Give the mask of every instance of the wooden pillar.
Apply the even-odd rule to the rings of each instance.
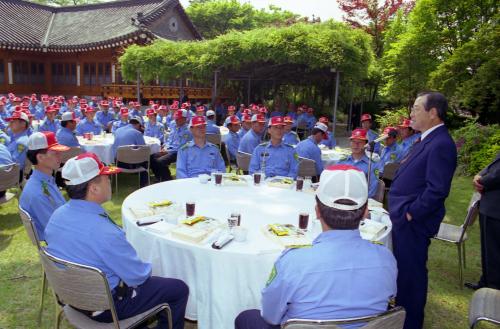
[[[114,84],[116,83],[116,67],[114,63],[111,66],[111,83]]]
[[[8,83],[9,85],[13,85],[14,84],[13,77],[13,64],[11,59],[9,59],[7,63],[8,79]]]

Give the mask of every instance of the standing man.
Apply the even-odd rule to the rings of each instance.
[[[215,170],[222,172],[225,172],[225,164],[218,147],[212,143],[206,142],[206,128],[207,124],[204,116],[192,116],[190,124],[190,129],[193,139],[179,148],[176,164],[176,178],[178,179],[196,177],[201,174],[209,174]]]
[[[145,123],[144,132],[144,136],[153,137],[157,138],[161,141],[163,141],[164,137],[164,125],[156,121],[157,117],[157,112],[153,109],[151,108],[146,110],[146,115],[149,121]]]
[[[475,289],[483,287],[487,287],[495,289],[500,289],[500,205],[500,151],[495,160],[474,177],[473,182],[474,189],[482,194],[479,206],[479,213],[481,237],[481,252],[482,276],[478,284],[474,284],[466,283],[466,286]]]
[[[321,141],[327,138],[327,134],[328,128],[325,124],[318,122],[314,127],[310,136],[304,140],[297,144],[296,151],[299,156],[305,158],[310,159],[315,161],[316,175],[314,179],[316,181],[321,174],[323,170],[323,166],[321,154],[321,151],[318,145]]]
[[[263,114],[254,114],[251,119],[251,130],[246,133],[241,139],[238,151],[241,152],[252,154],[254,150],[261,141],[261,137],[263,132],[265,128],[265,124],[266,120]]]
[[[297,145],[300,141],[298,134],[294,131],[292,131],[292,129],[294,121],[290,116],[285,116],[284,119],[285,126],[284,127],[284,131],[283,142],[292,146]]]
[[[112,195],[109,175],[119,173],[120,169],[105,167],[94,153],[85,153],[69,160],[63,167],[62,175],[66,182],[69,201],[54,212],[46,228],[45,233],[49,253],[64,260],[98,268],[105,274],[111,291],[118,319],[130,318],[162,303],[168,303],[172,311],[173,329],[180,329],[184,327],[184,318],[188,295],[188,287],[181,280],[151,276],[151,265],[140,260],[135,250],[126,239],[125,234],[113,221],[101,205],[111,199]],[[109,323],[113,321],[110,311],[100,312],[85,312],[84,314],[96,321]],[[158,328],[167,328],[167,318],[162,311],[158,316]]]
[[[442,220],[445,214],[445,208],[444,203],[449,193],[452,180],[457,163],[457,154],[455,144],[444,125],[448,104],[447,99],[439,92],[426,92],[418,95],[411,110],[411,127],[422,132],[421,141],[415,144],[408,156],[401,161],[401,165],[394,178],[389,193],[389,207],[390,217],[393,224],[393,249],[398,265],[398,293],[396,303],[406,309],[405,329],[421,329],[423,325],[425,307],[427,295],[428,278],[426,264],[430,239],[437,234]]]
[[[20,176],[22,177],[25,164],[28,142],[29,117],[26,113],[19,111],[14,111],[9,119],[8,117],[10,131],[12,132],[11,140],[8,148],[14,162],[18,163],[20,167]]]
[[[19,202],[20,207],[28,212],[32,218],[39,240],[45,240],[44,231],[53,212],[66,202],[59,189],[53,176],[53,172],[60,168],[61,160],[61,152],[69,150],[69,147],[58,144],[55,133],[46,131],[44,132],[35,132],[29,137],[28,144],[28,151],[27,156],[34,166],[33,171],[22,192]]]
[[[268,126],[269,127],[270,141],[258,145],[253,151],[250,162],[249,169],[250,174],[260,171],[264,173],[266,177],[285,176],[295,179],[297,177],[298,167],[298,156],[295,150],[292,146],[283,143],[282,140],[284,133],[284,126],[283,117],[271,117]]]
[[[322,140],[320,143],[320,145],[324,145],[331,149],[335,148],[336,144],[336,142],[333,132],[334,129],[333,124],[330,132],[330,128],[327,133],[327,138]],[[323,116],[324,117],[320,117],[320,119],[318,121],[324,124],[328,127],[329,125],[329,120],[328,118]]]
[[[77,123],[77,120],[75,112],[67,111],[61,115],[61,128],[57,132],[56,137],[59,143],[66,146],[71,147],[79,147],[80,145],[75,135],[75,131]]]

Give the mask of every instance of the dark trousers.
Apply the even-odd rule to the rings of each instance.
[[[126,296],[121,299],[114,297],[114,302],[118,318],[121,320],[134,316],[163,303],[168,303],[172,313],[173,329],[180,329],[184,328],[184,318],[189,292],[189,288],[183,281],[176,279],[156,277],[151,277],[141,285],[136,288],[129,287],[126,293]],[[101,322],[112,322],[112,317],[110,311],[106,311],[92,318]],[[167,318],[165,312],[161,312],[158,317],[158,329],[168,328]],[[134,289],[136,295],[133,297]]]
[[[500,289],[500,219],[487,216],[483,214],[479,214],[481,241],[481,252],[482,276],[480,283],[484,284],[487,287],[496,289]]]
[[[1,198],[5,197],[6,193],[6,191],[0,191],[0,198]]]
[[[393,252],[396,259],[398,267],[397,290],[396,304],[405,308],[407,313],[406,314],[404,329],[421,329],[423,325],[424,315],[424,310],[427,296],[428,280],[428,275],[426,265],[428,257],[428,248],[430,244],[430,238],[418,232],[414,226],[419,224],[406,221],[393,227]]]
[[[130,169],[134,169],[140,167],[147,168],[147,162],[142,163],[138,164],[131,164],[119,162],[117,162],[117,166],[121,168]],[[140,187],[144,187],[148,185],[148,177],[149,173],[148,171],[144,171],[139,173],[140,177]]]
[[[256,309],[246,310],[239,314],[235,320],[235,329],[279,329],[281,325],[272,325],[268,323],[264,320],[260,314],[260,311]]]
[[[169,165],[177,161],[177,152],[170,151],[166,154],[155,153],[151,155],[150,161],[152,170],[155,176],[158,181],[166,181],[173,180],[169,169]]]

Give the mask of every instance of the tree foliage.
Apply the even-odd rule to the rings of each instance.
[[[48,5],[61,6],[80,5],[97,3],[104,2],[101,0],[32,0],[31,2]]]
[[[236,0],[198,0],[196,1],[191,1],[186,11],[192,21],[204,38],[210,39],[233,30],[241,31],[270,26],[282,26],[297,22],[300,16],[272,5],[266,10],[263,9],[259,10],[255,9],[250,3],[241,3]]]
[[[373,58],[369,36],[362,31],[352,29],[344,24],[331,21],[319,24],[309,24],[301,23],[286,27],[271,27],[242,32],[234,31],[210,40],[173,42],[174,41],[157,41],[149,46],[143,47],[135,45],[129,47],[119,59],[124,77],[129,80],[134,80],[138,69],[144,81],[150,81],[158,77],[165,80],[177,78],[186,75],[190,75],[203,79],[210,79],[216,69],[222,73],[244,69],[257,69],[282,65],[295,66],[286,72],[290,74],[287,82],[298,82],[302,75],[311,71],[324,70],[331,76],[330,69],[336,68],[344,72],[347,77],[360,80],[366,77]]]

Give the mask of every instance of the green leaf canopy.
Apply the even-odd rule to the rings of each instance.
[[[127,81],[135,80],[139,69],[143,81],[148,82],[157,78],[168,80],[188,76],[202,80],[210,80],[217,69],[223,78],[229,78],[237,76],[250,76],[256,79],[275,79],[282,83],[297,84],[301,81],[322,81],[326,76],[331,77],[331,68],[340,70],[344,76],[352,80],[361,80],[366,78],[374,58],[370,36],[364,32],[333,21],[319,24],[297,24],[287,27],[272,27],[240,32],[234,31],[210,40],[176,42],[164,40],[159,40],[148,46],[131,45],[119,59],[123,76]]]

